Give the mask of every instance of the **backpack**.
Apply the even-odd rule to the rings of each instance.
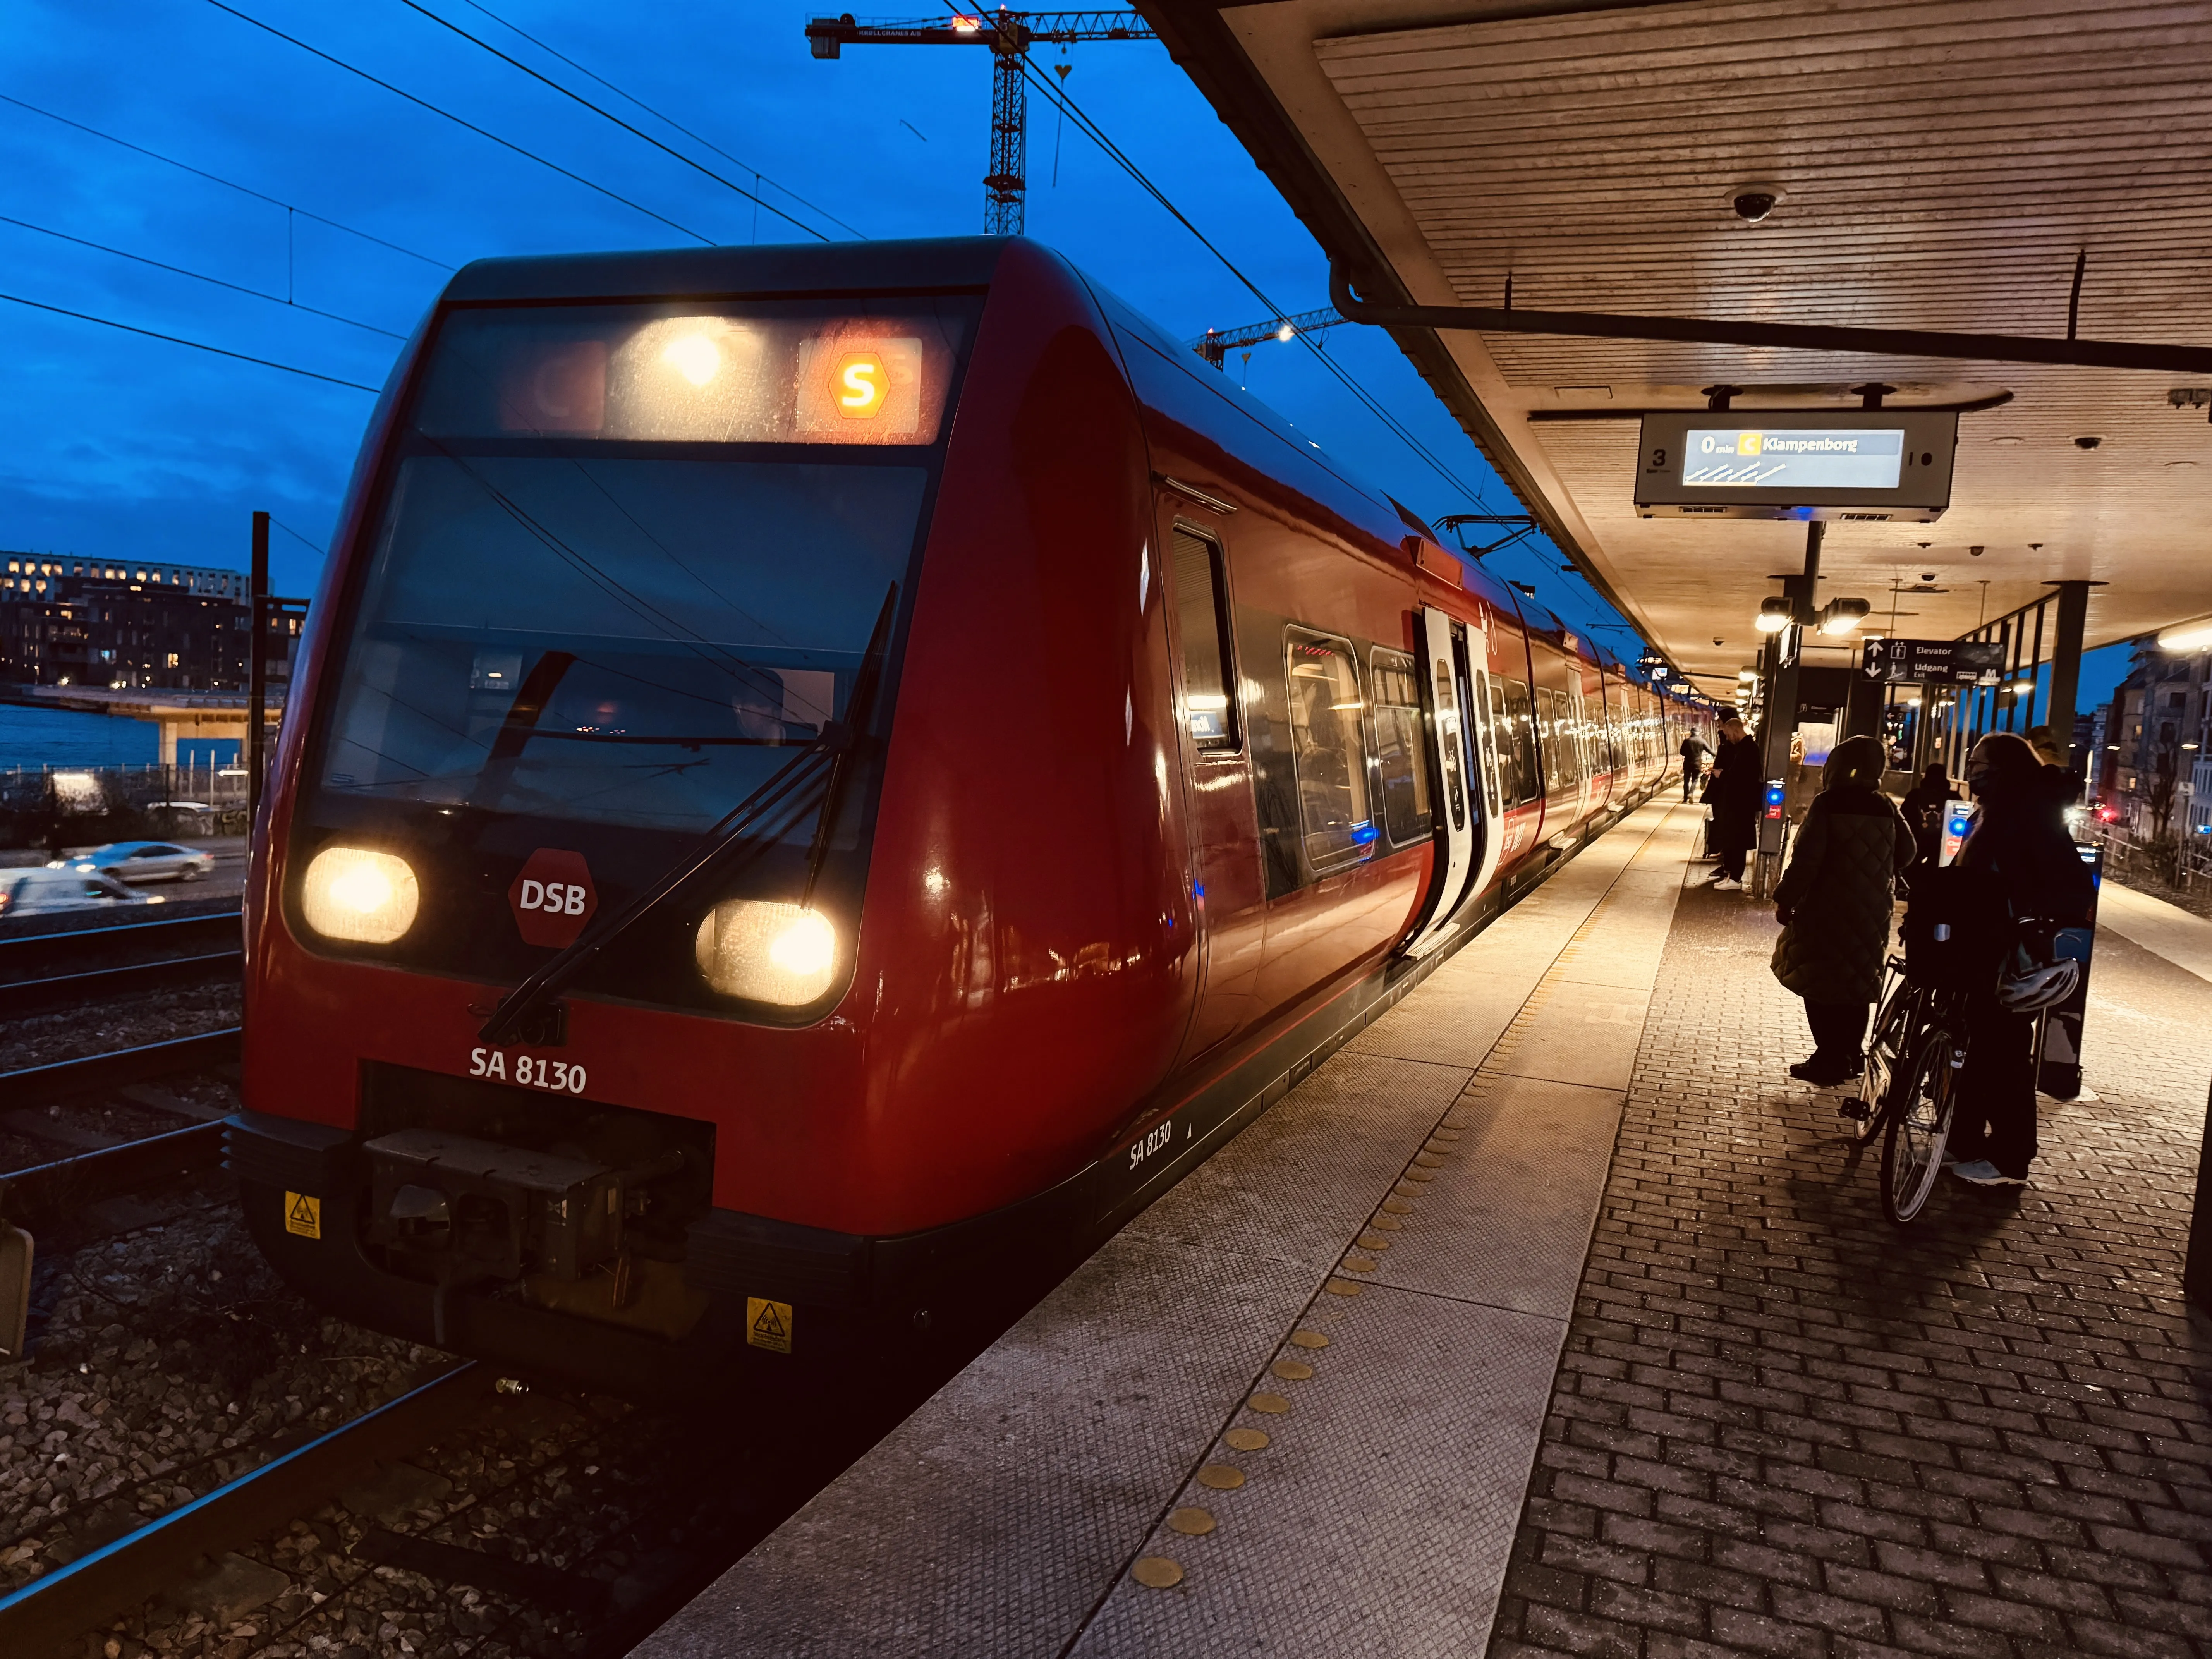
[[[1912,877],[1907,911],[1900,930],[1905,947],[1905,976],[1911,984],[1923,988],[1972,991],[1990,989],[2017,944],[2017,927],[1996,881],[1988,872],[1954,866],[1917,869]]]

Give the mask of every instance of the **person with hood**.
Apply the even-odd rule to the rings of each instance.
[[[1980,810],[1954,864],[1983,875],[2008,911],[2016,931],[2015,951],[2024,953],[2031,964],[2052,961],[2057,930],[2086,924],[2094,911],[2094,884],[2064,824],[2072,781],[2069,775],[2045,763],[2027,742],[2017,735],[2000,732],[1982,737],[1969,757],[1965,778]],[[2034,1045],[2037,1014],[2010,1010],[2001,983],[1974,992],[1966,1012],[1968,1049],[1960,1073],[1948,1149],[1954,1176],[1976,1186],[2025,1185],[2038,1148]]]
[[[1789,1067],[1791,1076],[1824,1088],[1845,1083],[1863,1071],[1863,1048],[1870,1009],[1878,998],[1891,935],[1896,877],[1911,864],[1917,850],[1914,836],[1880,787],[1887,757],[1878,738],[1862,735],[1838,744],[1826,763],[1823,787],[1808,808],[1789,866],[1775,891],[1778,919],[1784,925],[1772,957],[1772,970],[1786,988],[1802,997],[1816,1047],[1809,1059]]]
[[[1904,819],[1915,836],[1918,848],[1918,865],[1934,866],[1941,843],[1942,813],[1947,802],[1959,798],[1959,791],[1953,786],[1942,763],[1932,763],[1905,796],[1902,809]]]
[[[1711,885],[1718,890],[1741,890],[1744,882],[1746,856],[1756,841],[1758,817],[1764,790],[1759,742],[1748,735],[1739,715],[1732,711],[1720,723],[1721,746],[1717,750],[1704,797],[1714,814],[1714,850],[1719,854],[1720,868]]]

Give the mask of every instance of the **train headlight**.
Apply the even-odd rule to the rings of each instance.
[[[737,899],[717,905],[702,921],[695,942],[699,968],[710,986],[719,994],[786,1006],[799,1006],[816,1001],[830,989],[837,968],[838,940],[835,927],[818,912],[795,904]]]
[[[405,861],[394,854],[360,848],[331,846],[319,853],[308,866],[301,892],[301,908],[308,925],[326,937],[362,943],[386,944],[400,939],[410,928],[419,908],[420,894],[416,874]]]

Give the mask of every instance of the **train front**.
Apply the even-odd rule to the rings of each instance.
[[[625,1391],[651,1393],[795,1352],[830,1357],[865,1332],[873,1294],[869,1237],[938,1219],[869,1182],[868,1009],[841,1010],[863,955],[858,938],[922,550],[945,470],[951,410],[983,312],[989,247],[953,246],[923,295],[582,302],[532,296],[536,261],[471,268],[440,307],[367,452],[319,612],[301,703],[289,717],[250,894],[246,1113],[234,1120],[228,1152],[256,1239],[282,1273],[324,1305],[373,1327]],[[614,260],[599,279],[616,294],[652,290]],[[727,285],[741,292],[775,273],[750,265]]]

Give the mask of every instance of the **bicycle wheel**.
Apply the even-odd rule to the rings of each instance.
[[[1916,1027],[1917,999],[1911,988],[1899,981],[1878,1011],[1867,1050],[1856,1110],[1848,1102],[1843,1112],[1856,1145],[1864,1146],[1885,1127],[1889,1095],[1904,1052]]]
[[[1896,1074],[1890,1097],[1881,1164],[1882,1201],[1885,1213],[1894,1224],[1908,1224],[1921,1212],[1939,1176],[1954,1110],[1954,1042],[1948,1030],[1929,1030]]]

